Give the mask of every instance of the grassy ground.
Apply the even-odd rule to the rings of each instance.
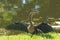
[[[4,36],[0,36],[0,40],[60,40],[60,33],[48,33],[35,35],[34,34],[31,38],[31,34],[29,34],[23,33],[22,35],[22,33],[17,35]]]

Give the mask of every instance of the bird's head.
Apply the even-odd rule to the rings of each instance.
[[[33,15],[34,15],[40,12],[41,11],[31,10],[31,12],[29,12]]]

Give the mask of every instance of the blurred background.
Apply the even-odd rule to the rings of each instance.
[[[16,22],[14,21],[22,22],[26,22],[24,23],[28,22],[28,19],[27,18],[29,14],[31,11],[32,10],[40,11],[33,16],[33,20],[36,24],[42,22],[44,19],[45,21],[46,16],[47,18],[47,15],[50,21],[49,22],[50,24],[55,24],[53,22],[58,20],[59,22],[60,20],[60,0],[0,0],[0,27],[5,27],[11,23]],[[52,22],[53,23],[51,23],[51,22]]]

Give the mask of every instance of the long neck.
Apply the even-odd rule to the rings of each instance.
[[[34,31],[34,27],[35,28],[32,22],[32,14],[30,13],[28,17],[30,25],[28,27],[28,31],[31,33],[35,32]]]
[[[33,25],[32,20],[32,13],[30,13],[28,18],[29,18],[30,25]]]

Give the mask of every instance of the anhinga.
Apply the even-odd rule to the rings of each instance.
[[[28,32],[33,33],[34,31],[34,27],[35,29],[34,23],[32,21],[33,13],[35,12],[30,12],[30,13],[28,17],[29,23],[30,23],[28,27],[27,26]]]
[[[29,17],[28,15],[29,23],[30,23],[28,27],[27,28],[29,33],[36,34],[34,33],[43,32],[38,28],[36,27],[38,26],[35,26],[33,21],[32,20],[33,15],[38,12],[32,11],[34,12],[30,12]]]

